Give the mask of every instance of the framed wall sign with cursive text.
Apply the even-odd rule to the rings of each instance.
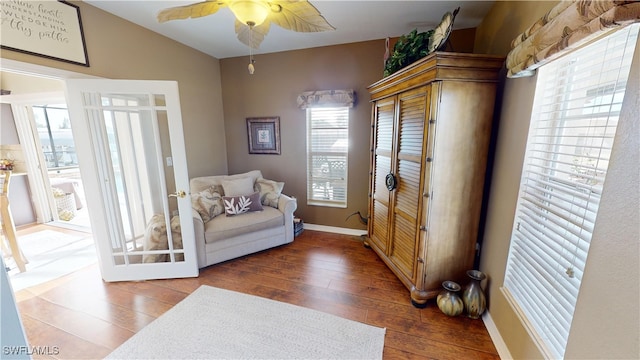
[[[0,30],[2,34],[0,41],[1,48],[25,53],[85,66],[89,66],[80,13],[78,6],[62,1],[4,0],[0,1],[1,23]]]

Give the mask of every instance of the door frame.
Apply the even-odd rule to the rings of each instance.
[[[0,71],[3,71],[23,75],[60,81],[64,84],[67,79],[98,79],[101,77],[56,68],[39,65],[10,59],[0,58]],[[27,168],[28,182],[35,198],[34,205],[34,209],[36,213],[36,222],[41,223],[48,222],[47,219],[56,219],[49,208],[45,208],[45,205],[52,201],[51,196],[44,191],[48,188],[48,178],[45,178],[37,164],[36,159],[30,159]],[[44,92],[37,94],[24,94],[0,95],[0,103],[7,103],[20,106],[29,106],[35,104],[34,97],[37,96],[38,100],[57,101],[67,102],[63,88],[62,90],[53,92]],[[13,116],[24,120],[25,113],[21,111],[17,114]],[[17,126],[21,142],[25,134]]]
[[[63,91],[57,92],[35,93],[2,96],[0,102],[10,104],[12,109],[14,119],[20,142],[23,146],[23,151],[30,190],[37,223],[48,223],[52,221],[56,221],[57,217],[54,211],[55,205],[51,192],[46,190],[50,188],[49,178],[46,173],[47,169],[43,167],[44,161],[42,152],[38,150],[38,145],[34,139],[37,135],[37,131],[34,128],[32,106],[50,103],[67,103]]]

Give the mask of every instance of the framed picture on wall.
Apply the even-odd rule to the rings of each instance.
[[[280,154],[280,121],[279,117],[261,117],[257,118],[246,118],[247,126],[249,150],[249,154]]]
[[[79,7],[65,1],[33,1],[0,1],[0,10],[2,14],[0,45],[2,49],[11,50],[84,66],[90,66],[87,54]]]

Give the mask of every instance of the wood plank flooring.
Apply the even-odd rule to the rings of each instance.
[[[30,346],[57,348],[45,355],[33,355],[37,359],[102,358],[203,284],[268,298],[322,311],[375,326],[386,328],[384,359],[500,359],[482,321],[462,317],[450,318],[441,313],[432,299],[424,309],[418,309],[411,305],[408,291],[375,254],[363,246],[360,237],[305,230],[292,244],[283,246],[202,269],[198,278],[112,283],[106,283],[101,280],[97,265],[91,266],[54,281],[20,291],[15,295]]]

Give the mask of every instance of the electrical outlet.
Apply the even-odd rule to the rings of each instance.
[[[172,157],[167,157],[166,160],[166,166],[168,167],[172,167],[173,163],[172,161]]]

